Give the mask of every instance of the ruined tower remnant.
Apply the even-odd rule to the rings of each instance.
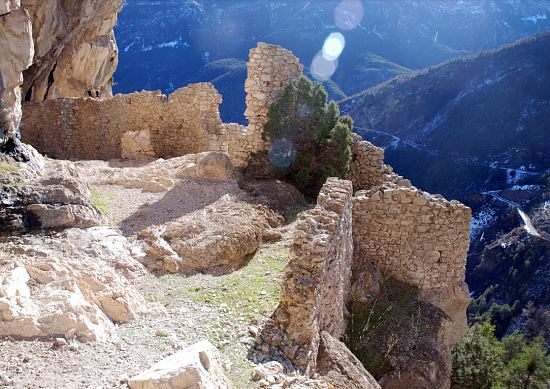
[[[250,57],[247,65],[248,75],[245,85],[246,97],[246,108],[245,115],[248,120],[248,128],[249,136],[254,136],[261,140],[261,135],[264,125],[267,121],[267,116],[270,106],[279,99],[282,95],[286,86],[293,80],[303,75],[303,66],[295,56],[289,51],[279,46],[259,42],[257,47],[250,50]],[[264,149],[260,146],[258,150]]]

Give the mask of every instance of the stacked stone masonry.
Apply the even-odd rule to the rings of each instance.
[[[345,308],[349,286],[352,261],[353,247],[351,231],[352,203],[352,186],[350,181],[329,178],[322,189],[315,208],[304,213],[298,221],[283,282],[280,304],[272,318],[271,327],[264,331],[265,339],[268,343],[282,350],[286,355],[299,369],[310,374],[314,373],[317,359],[321,330],[338,339],[342,336],[346,327]]]
[[[283,282],[280,305],[262,334],[263,340],[279,349],[301,370],[311,375],[315,373],[319,341],[319,332],[324,330],[337,339],[343,334],[347,302],[350,297],[350,280],[352,269],[366,269],[371,262],[384,273],[419,289],[421,299],[442,309],[449,320],[443,331],[446,335],[440,339],[441,349],[449,350],[466,331],[466,308],[469,302],[467,286],[464,281],[466,257],[469,239],[470,209],[455,201],[448,201],[438,195],[431,195],[412,186],[409,181],[395,174],[383,162],[383,151],[357,136],[354,140],[354,166],[350,176],[357,191],[353,197],[351,181],[329,179],[321,191],[317,206],[303,215],[297,225],[290,257]],[[451,364],[449,352],[445,354],[446,364]]]
[[[251,49],[249,59],[247,66],[248,74],[245,84],[246,98],[246,107],[245,116],[248,120],[250,134],[261,141],[261,135],[263,131],[263,127],[267,121],[267,115],[270,106],[282,96],[287,85],[293,80],[303,75],[303,66],[295,56],[289,51],[278,46],[262,43],[260,42],[256,48]],[[259,142],[259,147],[257,151],[264,149],[263,142]]]
[[[411,187],[410,181],[394,173],[392,168],[384,163],[384,150],[367,141],[364,141],[360,135],[356,134],[352,134],[352,161],[350,165],[350,172],[348,177],[353,183],[354,190],[364,189],[370,189],[381,185],[388,182],[392,182],[402,186]]]
[[[469,238],[470,209],[455,201],[450,202],[439,196],[433,196],[420,190],[390,184],[366,191],[357,191],[353,204],[353,220],[354,242],[356,246],[364,248],[368,258],[376,263],[382,271],[420,289],[432,289],[464,281],[464,270]]]
[[[22,126],[22,141],[32,144],[40,151],[54,158],[79,159],[111,159],[124,157],[138,157],[129,151],[134,149],[137,155],[141,151],[146,154],[151,148],[156,156],[166,158],[201,152],[208,149],[209,134],[217,133],[221,125],[218,107],[221,102],[221,96],[210,83],[198,83],[177,90],[167,97],[159,92],[146,92],[118,95],[111,99],[103,100],[76,98],[65,98],[24,105],[24,118]],[[134,138],[142,137],[142,148],[130,148],[127,133],[134,133]],[[151,145],[146,145],[149,138]]]
[[[146,92],[118,95],[111,99],[69,98],[25,104],[22,128],[23,141],[31,144],[43,153],[55,158],[78,159],[99,159],[157,157],[166,158],[207,151],[220,151],[228,154],[236,166],[243,166],[252,154],[265,149],[262,132],[270,105],[280,97],[288,83],[302,75],[303,67],[291,52],[278,46],[259,43],[257,48],[251,50],[246,83],[247,105],[246,115],[249,121],[248,127],[233,123],[226,124],[221,122],[218,108],[223,98],[210,83],[193,84],[177,90],[167,97],[158,92]]]

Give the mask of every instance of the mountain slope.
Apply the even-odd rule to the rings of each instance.
[[[459,182],[471,177],[476,184],[465,191],[474,193],[489,183],[497,189],[525,175],[539,173],[550,166],[550,76],[550,31],[517,42],[511,45],[470,57],[456,59],[414,74],[401,76],[343,101],[343,109],[353,117],[359,130],[368,128],[366,136],[380,145],[389,146],[388,155],[389,161],[400,173],[420,180],[418,184],[429,190],[453,196],[465,195],[464,187]],[[460,170],[460,166],[468,166],[468,172],[457,172],[462,178],[451,187],[439,185],[436,179],[449,167]],[[407,150],[408,154],[419,154],[420,164],[430,161],[434,162],[429,171],[419,169],[418,164],[397,150]]]
[[[336,9],[342,2],[338,0],[295,0],[291,1],[269,0],[167,0],[161,1],[127,0],[119,19],[116,36],[120,51],[119,69],[115,75],[116,82],[115,91],[125,93],[145,89],[162,89],[166,94],[191,82],[213,81],[217,88],[228,90],[220,111],[224,120],[244,122],[244,109],[243,74],[221,80],[212,77],[204,68],[212,62],[233,58],[242,61],[247,61],[249,50],[259,41],[278,44],[293,51],[305,66],[309,66],[330,33],[338,31],[345,35],[346,46],[338,61],[338,67],[332,78],[334,93],[330,98],[349,96],[411,69],[418,69],[433,65],[457,56],[491,48],[550,28],[550,0],[485,0],[481,1],[435,0],[425,1],[403,0],[398,1],[376,0],[361,0],[363,17],[354,30],[340,30],[335,20]]]

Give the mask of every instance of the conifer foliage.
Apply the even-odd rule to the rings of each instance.
[[[351,134],[353,123],[349,116],[340,116],[339,106],[334,102],[327,103],[327,94],[322,84],[313,82],[306,77],[302,77],[293,81],[287,86],[283,95],[277,102],[272,105],[268,113],[268,120],[264,127],[263,138],[272,142],[272,146],[269,155],[271,161],[274,165],[283,170],[283,178],[294,185],[307,196],[315,197],[327,178],[332,176],[342,178],[346,176],[349,171],[351,156]]]

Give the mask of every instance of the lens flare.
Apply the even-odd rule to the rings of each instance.
[[[363,6],[361,0],[343,0],[337,7],[335,11],[335,22],[338,27],[343,30],[351,30],[357,27],[361,22],[363,18],[364,14]]]
[[[311,71],[312,75],[316,80],[321,81],[325,81],[329,79],[333,75],[337,68],[338,64],[337,60],[327,60],[320,51],[313,59],[311,66]]]
[[[335,33],[331,33],[327,38],[324,43],[322,50],[323,57],[329,61],[333,61],[337,59],[342,53],[345,46],[345,38],[341,33],[337,32]]]
[[[286,168],[290,167],[296,158],[297,150],[293,143],[288,140],[283,138],[284,139],[275,140],[272,144],[268,154],[270,160],[273,165],[280,168]]]
[[[309,107],[305,104],[301,104],[298,112],[299,117],[303,118],[308,117],[311,111]]]

